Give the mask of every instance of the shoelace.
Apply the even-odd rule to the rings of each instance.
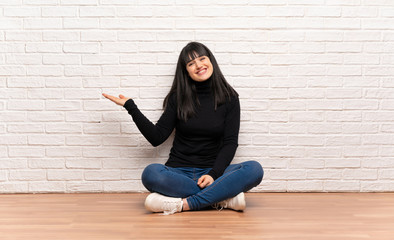
[[[212,207],[214,208],[219,211],[220,211],[227,207],[227,202],[225,201],[221,201],[223,202],[215,203]]]
[[[177,212],[179,203],[172,201],[164,201],[163,207],[164,209],[163,214],[160,215],[169,215],[173,214]]]

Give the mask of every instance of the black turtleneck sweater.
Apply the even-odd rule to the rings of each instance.
[[[177,118],[177,104],[175,96],[170,97],[166,108],[157,123],[154,124],[142,114],[132,99],[129,99],[124,106],[143,135],[154,146],[158,146],[166,140],[175,128],[175,136],[168,160],[165,165],[171,167],[180,167],[213,168],[208,174],[215,179],[221,176],[234,157],[238,144],[238,137],[240,121],[240,106],[238,97],[234,97],[230,100],[214,109],[214,102],[209,80],[202,82],[195,82],[198,98],[200,102],[200,106],[197,110],[196,115],[192,117],[186,122]]]

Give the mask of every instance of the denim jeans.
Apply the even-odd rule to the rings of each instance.
[[[246,192],[259,184],[262,180],[264,172],[260,164],[255,161],[248,161],[237,164],[232,164],[227,167],[223,175],[215,180],[212,184],[202,189],[197,184],[198,179],[209,172],[212,168],[203,168],[181,167],[175,168],[166,166],[162,164],[151,164],[146,167],[142,174],[142,184],[151,192],[156,192],[167,196],[179,198],[186,198],[191,210],[199,210],[210,206],[215,203],[231,198],[242,192]]]

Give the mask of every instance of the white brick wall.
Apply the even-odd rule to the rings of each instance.
[[[290,191],[347,192],[394,191],[394,15],[394,1],[388,0],[242,0],[220,1],[205,0],[193,1],[168,0],[153,1],[92,0],[0,0],[0,193],[45,192],[121,192],[146,191],[140,181],[141,172],[146,165],[156,162],[165,163],[171,144],[171,138],[162,146],[154,148],[143,138],[125,110],[103,98],[100,93],[123,94],[133,98],[144,113],[154,122],[160,117],[162,102],[171,85],[179,52],[187,42],[195,40],[205,43],[215,54],[225,76],[240,94],[242,111],[239,147],[234,162],[258,160],[265,169],[264,181],[252,191]]]

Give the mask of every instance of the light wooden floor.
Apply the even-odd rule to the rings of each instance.
[[[394,193],[246,193],[247,208],[243,213],[227,210],[220,211],[212,210],[180,213],[168,216],[148,213],[143,206],[144,200],[147,194],[34,194],[0,195],[0,240],[7,240],[44,240],[48,239],[55,240],[85,240],[156,239],[231,239],[320,240],[381,239],[394,240]]]

